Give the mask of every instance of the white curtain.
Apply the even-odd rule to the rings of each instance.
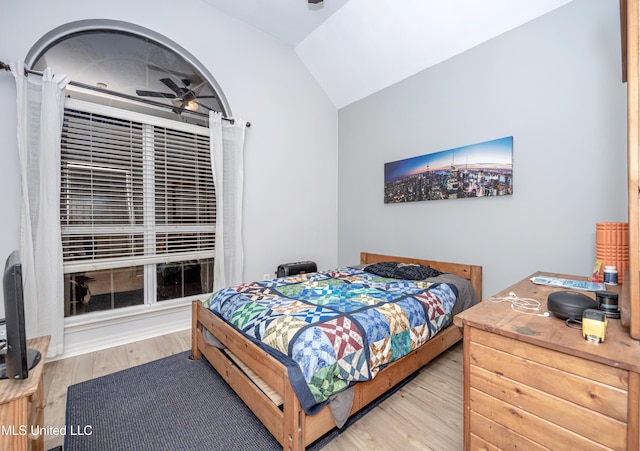
[[[216,235],[215,240],[214,291],[228,286],[242,283],[244,264],[244,257],[242,231],[243,188],[244,166],[244,146],[246,125],[245,121],[237,118],[232,122],[223,120],[221,113],[211,111],[209,116],[211,138],[210,142],[213,173],[216,190]]]
[[[63,353],[64,325],[64,294],[59,202],[60,196],[60,144],[65,92],[69,79],[62,74],[53,74],[49,68],[45,70],[42,77],[35,75],[25,76],[23,62],[15,62],[10,64],[17,86],[18,144],[20,163],[22,198],[21,217],[21,240],[20,249],[23,271],[26,332],[28,337],[51,335],[48,357]]]

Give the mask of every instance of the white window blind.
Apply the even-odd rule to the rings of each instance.
[[[61,197],[60,201],[61,229],[65,272],[83,271],[214,257],[216,210],[215,193],[211,165],[208,128],[73,100],[66,102],[61,144]]]

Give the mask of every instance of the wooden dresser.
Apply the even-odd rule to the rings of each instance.
[[[29,378],[22,380],[0,380],[0,437],[0,450],[23,451],[29,450],[40,451],[44,449],[44,433],[39,429],[44,427],[44,412],[45,402],[43,384],[43,375],[44,363],[50,340],[49,336],[27,340],[27,347],[38,350],[42,355],[42,359],[34,368],[29,371]]]
[[[552,315],[547,316],[518,313],[512,308],[510,302],[493,303],[487,300],[454,317],[455,324],[464,328],[464,420],[465,450],[533,450],[542,449],[565,450],[639,450],[640,356],[640,342],[632,339],[617,319],[608,319],[605,341],[598,344],[584,339],[581,330],[568,327],[563,320]],[[503,297],[512,292],[521,298],[529,297],[541,301],[541,313],[545,312],[548,294],[562,289],[532,284],[531,277],[542,275],[575,279],[579,277],[550,273],[535,273],[494,296]],[[618,287],[607,287],[608,291],[616,291]],[[595,298],[594,292],[583,293]]]

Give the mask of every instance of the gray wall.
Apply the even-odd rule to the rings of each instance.
[[[626,168],[626,85],[622,83],[618,0],[577,0],[567,5],[339,111],[339,152],[338,263],[347,264],[357,260],[360,250],[484,265],[484,296],[491,295],[537,270],[590,275],[595,257],[595,223],[627,221]],[[514,136],[514,194],[505,197],[429,201],[398,204],[383,204],[383,163],[503,137]]]

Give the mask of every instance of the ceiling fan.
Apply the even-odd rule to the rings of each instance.
[[[217,97],[213,95],[199,96],[198,93],[208,82],[203,82],[191,88],[192,81],[186,78],[181,80],[183,86],[178,86],[171,78],[163,78],[159,80],[170,89],[172,93],[156,91],[140,90],[136,90],[137,96],[157,97],[162,98],[173,99],[172,104],[177,107],[174,111],[179,113],[180,109],[185,109],[195,111],[201,106],[210,110],[213,109],[196,101],[203,98],[213,98]]]

